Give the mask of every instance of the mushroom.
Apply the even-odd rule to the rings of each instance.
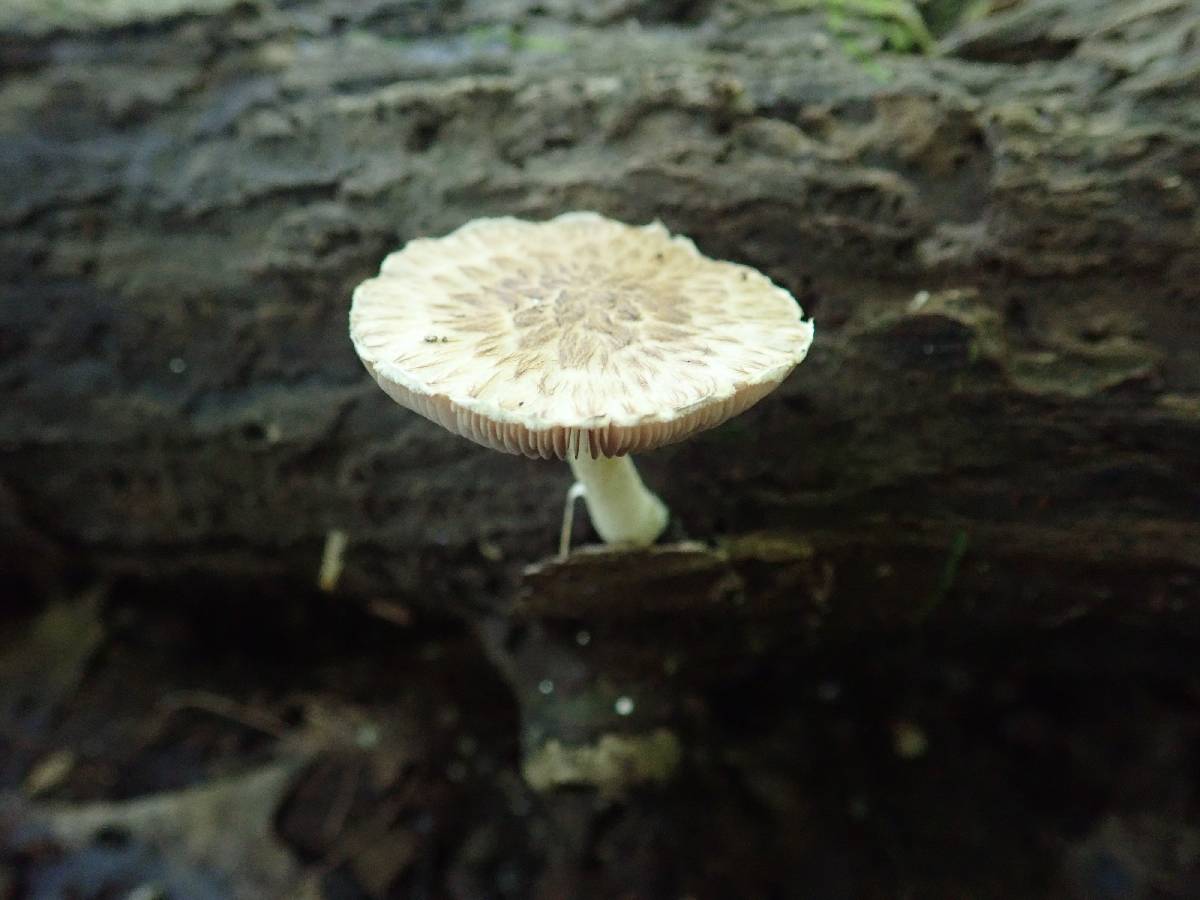
[[[356,287],[350,315],[350,338],[367,369],[390,398],[452,431],[487,447],[515,454],[568,460],[577,480],[567,502],[582,494],[596,531],[606,542],[648,545],[658,538],[668,522],[668,509],[643,483],[629,455],[679,441],[741,413],[778,386],[807,353],[814,330],[791,295],[751,267],[705,258],[688,238],[671,235],[663,225],[630,226],[591,212],[574,212],[540,223],[508,217],[476,219],[443,238],[414,240],[384,260],[379,274]]]

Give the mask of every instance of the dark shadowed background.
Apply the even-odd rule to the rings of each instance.
[[[4,0],[0,31],[0,898],[754,897],[1200,897],[1200,7],[1195,0],[362,0]],[[543,218],[577,208],[640,224],[657,218],[713,256],[756,266],[794,294],[818,325],[810,358],[766,401],[724,427],[638,460],[645,478],[675,512],[674,546],[636,554],[588,550],[553,560],[568,467],[488,452],[393,405],[363,372],[346,335],[349,292],[395,247],[487,214]]]

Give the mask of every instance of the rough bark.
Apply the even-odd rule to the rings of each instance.
[[[49,607],[0,652],[0,896],[55,875],[66,844],[91,854],[101,820],[191,866],[218,856],[249,897],[339,874],[371,896],[964,896],[1113,895],[1197,895],[1195,635],[1200,617],[1200,10],[1194,0],[1029,0],[949,34],[929,57],[879,55],[879,27],[816,1],[318,0],[285,4],[231,0],[7,0],[0,5],[0,558],[2,602],[87,582],[85,599]],[[349,292],[397,244],[489,213],[545,216],[582,207],[641,222],[657,216],[713,254],[758,266],[796,293],[818,324],[813,355],[777,393],[727,427],[638,461],[676,515],[667,544],[632,554],[588,548],[551,560],[568,468],[489,453],[393,406],[362,372],[345,335]],[[215,829],[162,810],[183,803],[209,822],[233,792],[243,803]],[[281,798],[278,764],[314,760]],[[435,621],[443,608],[462,614],[474,634]],[[272,873],[230,843],[282,860]],[[676,782],[612,801],[632,784]]]
[[[953,596],[967,625],[1007,626],[1089,615],[1194,621],[1200,587],[1200,219],[1200,122],[1197,5],[1186,0],[1031,2],[950,35],[941,55],[856,62],[863,36],[828,35],[826,15],[807,4],[504,4],[317,1],[281,8],[232,2],[108,5],[89,19],[54,19],[35,4],[12,4],[0,19],[0,266],[4,299],[0,307],[0,541],[12,582],[101,573],[165,582],[192,574],[227,582],[312,581],[330,531],[350,537],[338,590],[359,598],[386,595],[459,609],[492,604],[523,566],[552,550],[567,468],[489,453],[393,406],[362,372],[345,335],[349,291],[398,243],[492,213],[540,217],[587,207],[635,222],[658,217],[714,255],[753,264],[796,293],[819,327],[812,356],[778,393],[727,427],[639,462],[690,537],[813,554],[839,611],[875,604],[862,621],[921,618]],[[787,590],[786,565],[769,549],[754,557],[749,603],[807,605]]]

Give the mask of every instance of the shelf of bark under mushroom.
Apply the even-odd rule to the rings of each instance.
[[[819,630],[832,587],[832,571],[801,538],[751,534],[714,546],[692,541],[641,548],[581,547],[566,557],[547,558],[526,568],[507,616],[512,629],[536,634],[539,641],[557,643],[592,670],[620,674],[626,679],[699,688],[754,665],[754,658]]]
[[[508,617],[485,629],[484,638],[514,689],[522,714],[523,768],[530,785],[543,790],[564,786],[589,786],[609,795],[671,778],[685,756],[690,739],[702,728],[704,688],[753,667],[758,657],[805,628],[803,609],[822,602],[828,591],[828,577],[807,545],[798,540],[746,537],[719,548],[691,541],[640,548],[581,547],[567,556],[547,559],[527,567]],[[772,589],[759,592],[755,572],[769,574]]]

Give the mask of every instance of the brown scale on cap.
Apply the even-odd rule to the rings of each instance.
[[[379,275],[357,287],[351,314],[351,338],[368,369],[392,399],[455,432],[494,449],[537,457],[614,456],[661,446],[723,422],[764,397],[805,357],[813,333],[792,296],[751,268],[704,258],[689,239],[671,236],[660,224],[632,227],[592,213],[570,213],[540,224],[509,218],[475,220],[442,239],[417,239],[385,260]]]

